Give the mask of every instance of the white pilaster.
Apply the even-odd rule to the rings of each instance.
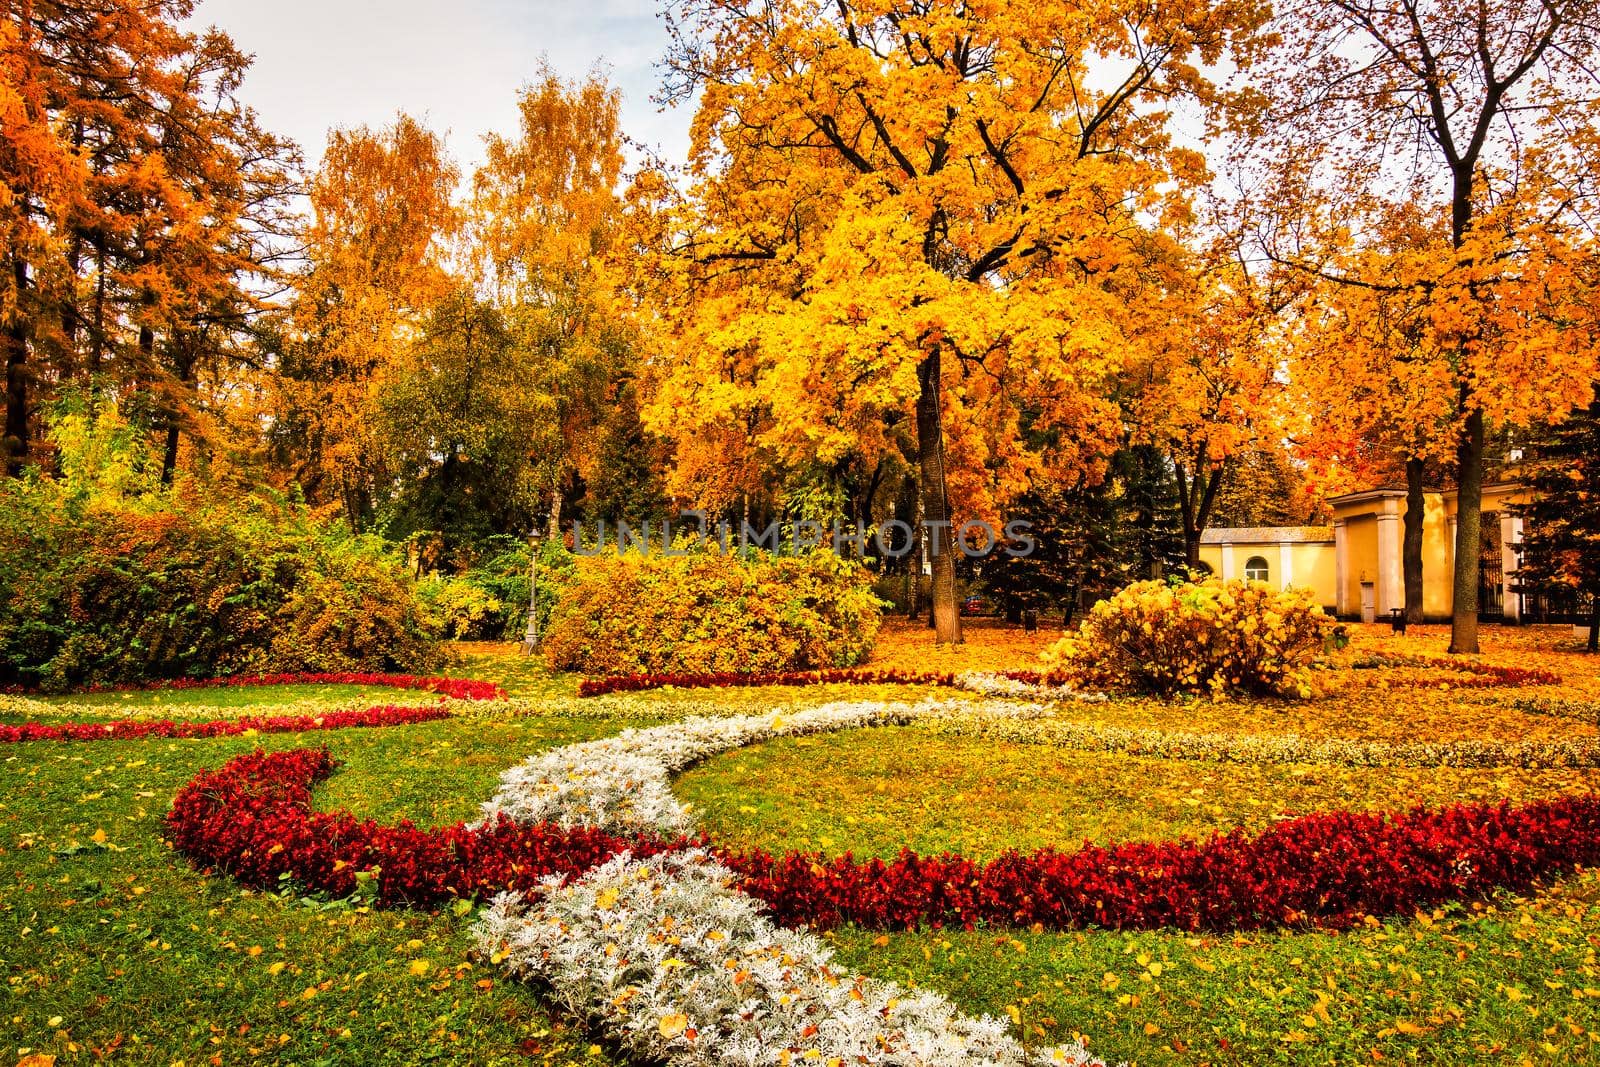
[[[1333,524],[1336,556],[1336,614],[1343,616],[1351,613],[1347,584],[1349,576],[1348,541],[1345,519],[1336,519]]]
[[[1523,523],[1520,517],[1501,511],[1500,516],[1502,569],[1504,582],[1503,605],[1503,619],[1513,622],[1520,621],[1520,596],[1513,592],[1514,574],[1518,566],[1517,547],[1521,540]]]
[[[1393,609],[1404,607],[1400,518],[1391,500],[1385,500],[1381,511],[1376,515],[1377,527],[1377,555],[1376,608],[1379,619],[1386,618]]]
[[[1292,583],[1292,542],[1279,542],[1280,572],[1280,589],[1287,589]]]
[[[1233,547],[1232,543],[1224,542],[1221,546],[1221,575],[1224,580],[1232,580],[1235,576],[1235,568]]]
[[[1448,517],[1448,527],[1446,565],[1443,572],[1449,576],[1446,585],[1450,603],[1450,611],[1454,611],[1454,574],[1459,522],[1458,517],[1453,514]]]

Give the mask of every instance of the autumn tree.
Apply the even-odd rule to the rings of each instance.
[[[1162,313],[1137,328],[1150,338],[1143,358],[1131,361],[1127,371],[1128,415],[1134,441],[1159,447],[1167,456],[1175,486],[1187,567],[1198,568],[1201,537],[1212,521],[1224,487],[1245,459],[1277,446],[1283,436],[1283,384],[1281,372],[1285,349],[1281,313],[1285,300],[1223,251],[1192,258],[1191,277],[1171,281]]]
[[[1185,210],[1171,183],[1200,180],[1200,160],[1175,146],[1167,131],[1168,112],[1180,98],[1215,107],[1221,97],[1202,70],[1223,61],[1250,63],[1262,7],[1232,0],[1175,7],[1112,3],[1092,9],[1007,1],[975,7],[951,0],[911,3],[685,0],[670,7],[669,98],[700,100],[693,127],[692,189],[681,203],[667,205],[658,251],[677,334],[674,367],[655,403],[678,410],[680,441],[756,393],[771,409],[761,440],[786,468],[885,453],[898,427],[913,427],[923,518],[940,533],[932,556],[937,637],[944,643],[960,639],[948,523],[995,513],[1042,469],[1094,470],[1121,437],[1117,410],[1106,395],[1147,289],[1163,213]],[[1025,411],[1034,423],[1059,430],[1061,446],[1048,456],[1028,451],[1019,428]],[[732,352],[751,363],[749,376],[720,372]]]
[[[563,504],[582,476],[593,472],[607,415],[632,377],[639,339],[618,298],[606,258],[612,249],[620,212],[619,187],[623,159],[619,93],[597,71],[577,82],[565,82],[546,64],[518,99],[519,126],[514,135],[490,135],[486,140],[486,161],[473,177],[472,234],[481,271],[524,357],[524,388],[546,408],[524,445],[549,501],[545,524],[552,533],[559,527]]]
[[[0,37],[0,64],[6,73],[0,99],[6,118],[0,156],[7,192],[0,212],[6,244],[7,466],[14,474],[28,455],[41,384],[103,380],[113,388],[138,395],[162,416],[164,479],[171,481],[182,429],[203,429],[207,406],[202,371],[213,388],[223,387],[240,366],[242,333],[263,308],[261,299],[285,245],[283,223],[294,155],[289,144],[263,130],[237,94],[249,61],[217,30],[196,35],[178,28],[193,6],[185,1],[132,4],[122,0],[83,0],[67,3],[26,1],[8,6]]]
[[[1276,12],[1283,48],[1264,85],[1274,103],[1255,145],[1267,156],[1271,180],[1260,189],[1264,248],[1275,260],[1320,280],[1409,303],[1404,369],[1391,357],[1356,371],[1413,394],[1400,400],[1411,441],[1443,425],[1456,471],[1458,508],[1451,650],[1477,652],[1478,568],[1486,435],[1491,426],[1548,419],[1585,400],[1595,369],[1594,351],[1580,331],[1568,328],[1564,309],[1583,302],[1582,239],[1592,220],[1596,11],[1586,0],[1479,0],[1473,3],[1300,0]]]
[[[1271,527],[1296,525],[1310,521],[1319,509],[1317,503],[1309,496],[1305,479],[1293,456],[1286,447],[1263,444],[1245,451],[1238,456],[1215,503],[1213,517],[1217,526],[1238,527]]]
[[[374,403],[373,437],[383,449],[383,468],[393,473],[396,485],[384,510],[390,535],[420,540],[424,565],[457,569],[471,563],[474,550],[495,535],[526,530],[543,497],[544,486],[529,458],[529,442],[537,439],[549,414],[548,407],[529,385],[529,364],[501,310],[462,285],[434,304],[414,337],[399,347],[384,367]]]
[[[393,125],[379,130],[361,128],[334,131],[308,191],[311,213],[304,236],[306,268],[299,281],[279,364],[279,398],[271,436],[310,500],[340,502],[353,527],[362,528],[373,516],[378,488],[385,475],[385,444],[374,433],[381,424],[378,399],[382,384],[436,302],[451,290],[444,264],[445,243],[460,222],[452,198],[459,173],[446,156],[440,137],[403,114]]]

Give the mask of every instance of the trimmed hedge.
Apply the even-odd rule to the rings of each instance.
[[[697,550],[685,555],[612,554],[577,558],[573,574],[551,616],[544,644],[550,666],[599,675],[772,673],[854,666],[868,659],[879,627],[881,602],[871,593],[870,574],[862,566],[821,549],[803,556]]]

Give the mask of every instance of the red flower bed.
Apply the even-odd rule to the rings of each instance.
[[[377,706],[359,711],[332,711],[319,715],[269,716],[248,716],[219,720],[200,721],[129,719],[100,723],[44,723],[0,724],[0,743],[35,741],[79,741],[124,740],[149,737],[170,738],[199,738],[241,734],[251,731],[262,733],[300,732],[358,727],[379,727],[431,721],[450,717],[443,707]]]
[[[957,687],[958,674],[947,672],[897,670],[840,669],[773,673],[665,673],[624,675],[587,679],[580,682],[577,695],[583,697],[667,687],[686,688],[797,686],[820,684],[897,684]],[[1511,667],[1445,657],[1373,655],[1366,662],[1376,666],[1446,669],[1466,676],[1453,684],[1460,688],[1512,687],[1560,683],[1560,677],[1544,669]],[[1030,685],[1061,685],[1071,681],[1066,673],[1021,669],[995,672],[1004,677]]]
[[[827,927],[843,922],[884,929],[983,923],[1007,926],[1146,928],[1225,931],[1288,925],[1349,926],[1367,915],[1395,915],[1504,888],[1524,890],[1545,876],[1600,863],[1600,796],[1569,797],[1522,806],[1468,805],[1392,814],[1333,812],[1294,818],[1254,837],[1239,830],[1198,842],[1126,843],[1071,852],[1008,853],[982,866],[956,856],[923,857],[907,852],[890,862],[791,854],[776,858],[759,852],[723,858],[744,877],[743,889],[768,903],[781,923]]]
[[[920,684],[950,686],[955,685],[955,675],[950,673],[897,670],[832,669],[828,670],[764,673],[742,673],[728,672],[691,674],[666,673],[623,675],[582,680],[577,691],[580,697],[597,696],[615,692],[640,691],[666,687],[694,688],[788,686],[847,683],[856,684]]]
[[[1288,820],[1257,836],[1238,831],[1197,842],[1129,843],[1064,852],[1009,853],[983,865],[955,856],[922,857],[907,851],[893,861],[718,851],[720,858],[742,876],[742,889],[769,904],[780,923],[824,928],[846,922],[877,929],[972,925],[1186,929],[1222,931],[1288,925],[1348,926],[1368,914],[1401,914],[1501,888],[1525,889],[1543,877],[1600,862],[1600,796],[1587,794],[1525,805],[1467,805],[1395,814],[1327,813]],[[342,896],[354,891],[356,871],[379,867],[378,901],[433,906],[447,899],[529,887],[548,874],[575,875],[623,849],[647,855],[704,841],[625,839],[590,830],[499,822],[484,828],[419,829],[407,822],[391,826],[311,809],[311,788],[335,766],[325,749],[241,756],[185,785],[168,817],[168,833],[178,849],[199,864],[227,871],[250,885],[272,885],[285,872],[303,885]]]
[[[275,886],[286,873],[302,886],[341,897],[355,892],[357,872],[379,868],[375,898],[381,904],[434,907],[455,897],[472,897],[509,889],[529,889],[551,874],[577,875],[625,848],[644,855],[685,844],[619,838],[594,830],[518,824],[505,819],[476,830],[459,823],[441,829],[420,829],[407,820],[390,826],[342,812],[318,812],[311,810],[311,789],[337,766],[326,749],[299,749],[268,754],[259,752],[234,758],[217,770],[202,773],[179,790],[166,821],[168,837],[177,849],[199,865],[222,870],[249,886]]]
[[[460,678],[360,672],[333,672],[329,673],[293,673],[242,675],[205,679],[186,678],[151,681],[134,685],[94,686],[78,691],[91,693],[126,690],[151,690],[308,684],[374,686],[430,691],[448,697],[471,700],[505,699],[506,693],[501,687],[491,682]],[[11,693],[24,692],[19,687],[8,687],[3,691]]]
[[[1463,679],[1451,683],[1455,688],[1466,688],[1514,687],[1561,684],[1561,676],[1545,669],[1503,666],[1451,657],[1376,653],[1367,661],[1373,664],[1388,667],[1407,667],[1446,670],[1465,675]]]

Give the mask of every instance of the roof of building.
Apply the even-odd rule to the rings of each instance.
[[[1293,526],[1289,527],[1261,527],[1213,528],[1202,531],[1201,542],[1205,544],[1294,543],[1332,542],[1334,538],[1333,528],[1329,526]]]
[[[1408,493],[1405,484],[1387,483],[1352,492],[1332,495],[1326,498],[1329,504],[1353,503],[1386,497],[1403,497]],[[1493,491],[1516,488],[1520,485],[1517,481],[1503,478],[1485,478],[1482,487],[1484,491]],[[1453,497],[1456,493],[1455,487],[1429,485],[1424,488],[1425,493]]]

